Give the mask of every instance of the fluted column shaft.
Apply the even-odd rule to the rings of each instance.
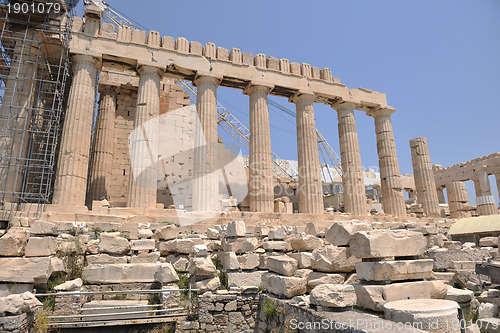
[[[314,100],[314,95],[310,94],[300,94],[293,99],[296,106],[297,143],[298,161],[299,187],[299,210],[302,213],[319,214],[324,212],[319,156],[315,121],[313,104]]]
[[[469,200],[465,183],[461,181],[454,181],[446,185],[446,188],[450,213],[450,218],[457,218],[470,217],[471,215],[469,209]]]
[[[425,214],[429,217],[436,217],[440,216],[438,194],[436,188],[435,179],[426,138],[424,137],[419,137],[410,140],[410,144],[414,176],[415,185],[417,192],[417,202],[422,205]]]
[[[333,106],[336,110],[338,114],[338,124],[339,142],[341,158],[344,205],[344,211],[351,214],[363,216],[368,214],[368,209],[364,181],[356,123],[354,113],[354,105],[350,103],[345,103],[337,106]]]
[[[377,149],[378,153],[382,193],[382,204],[385,213],[397,217],[406,217],[406,206],[403,191],[399,165],[390,114],[394,111],[389,109],[379,109],[369,115],[374,117],[375,121],[375,128],[377,139]]]
[[[495,203],[494,197],[492,196],[491,187],[489,180],[487,171],[485,167],[477,169],[478,177],[474,181],[475,188],[476,194],[476,202],[478,215],[487,215],[498,214],[498,210]]]
[[[152,66],[141,66],[139,69],[140,76],[137,99],[136,115],[134,121],[134,129],[129,137],[129,143],[131,167],[129,178],[127,198],[127,206],[138,208],[156,208],[157,198],[158,163],[158,151],[157,147],[158,133],[158,123],[160,95],[161,70]]]
[[[113,144],[114,126],[116,107],[116,99],[117,97],[116,88],[109,86],[104,86],[100,92],[100,96],[92,154],[92,161],[89,187],[89,199],[90,203],[94,200],[109,199],[109,195],[112,173],[113,151]]]
[[[54,190],[53,203],[61,205],[74,205],[83,206],[85,201],[92,128],[94,109],[95,90],[98,60],[88,55],[75,55],[72,57],[73,65],[73,79],[69,94],[64,123],[59,154],[59,158]]]
[[[195,151],[193,173],[193,186],[192,207],[194,211],[215,211],[220,209],[219,200],[219,188],[217,171],[217,144],[218,140],[217,131],[217,98],[216,96],[219,80],[213,77],[202,76],[193,81],[197,87],[197,111],[199,120],[196,124],[195,129]]]
[[[439,204],[446,204],[446,202],[444,194],[444,188],[442,187],[436,189],[438,198]]]
[[[15,202],[22,189],[24,171],[30,138],[27,131],[32,117],[32,110],[34,93],[33,84],[36,78],[36,59],[39,47],[34,30],[28,28],[26,35],[14,32],[12,37],[20,39],[14,41],[14,49],[8,76],[5,85],[0,114],[0,133],[4,140],[0,141],[0,191],[5,193],[4,201]]]
[[[268,96],[269,88],[264,86],[252,86],[245,91],[249,96],[250,102],[250,134],[249,157],[249,197],[250,211],[257,212],[274,212],[274,207],[273,174],[272,167],[272,157],[270,127],[268,104]]]

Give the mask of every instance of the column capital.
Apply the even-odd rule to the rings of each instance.
[[[331,107],[338,112],[350,109],[348,110],[354,110],[356,107],[356,102],[352,101],[348,101],[342,100],[331,104]]]
[[[73,66],[77,64],[78,63],[84,62],[89,63],[94,66],[98,70],[100,70],[102,66],[102,54],[94,52],[89,51],[88,53],[76,53],[72,54],[72,58]]]
[[[316,96],[312,90],[298,90],[294,95],[289,98],[289,102],[296,103],[303,99],[310,100],[311,100],[313,103],[316,97]]]
[[[266,82],[261,82],[251,81],[243,90],[243,94],[248,95],[249,95],[255,91],[262,91],[268,94],[274,89],[274,84],[273,84]]]
[[[223,80],[223,76],[221,75],[216,74],[208,72],[200,71],[198,71],[195,76],[193,83],[194,86],[198,86],[199,83],[202,83],[207,82],[215,84],[217,86],[219,86],[220,82]]]
[[[165,73],[165,68],[155,63],[138,63],[137,68],[137,70],[140,75],[145,74],[157,74],[161,79]]]
[[[372,117],[375,118],[378,116],[386,115],[390,115],[395,112],[395,108],[388,106],[384,106],[386,107],[380,107],[372,108],[368,111],[366,113],[367,115]]]

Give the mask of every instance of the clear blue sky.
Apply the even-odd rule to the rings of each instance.
[[[287,1],[236,1],[106,0],[109,4],[150,29],[175,38],[180,36],[203,43],[211,42],[228,49],[235,47],[255,54],[260,53],[297,62],[305,62],[320,68],[327,67],[350,88],[362,87],[386,93],[389,105],[396,107],[393,122],[401,173],[412,173],[409,139],[420,136],[428,137],[432,163],[447,166],[499,151],[500,102],[495,98],[500,96],[500,0],[431,0],[407,1],[403,0]],[[271,108],[272,149],[282,158],[296,159],[295,125],[293,119]],[[357,111],[356,116],[363,166],[378,166],[373,119]],[[325,105],[315,104],[316,125],[338,153],[338,136],[336,112]],[[238,90],[219,88],[219,98],[243,123],[248,124],[248,98]],[[281,98],[272,99],[293,110],[294,105]],[[468,183],[469,195],[474,196],[473,188]],[[82,2],[78,8],[81,15]]]

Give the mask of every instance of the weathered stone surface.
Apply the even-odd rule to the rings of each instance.
[[[159,261],[160,257],[160,253],[159,252],[155,252],[147,253],[143,252],[136,255],[132,255],[130,258],[130,263],[134,264],[137,263],[156,263]]]
[[[82,287],[83,283],[82,279],[80,278],[78,278],[73,280],[67,281],[54,287],[54,290],[59,291],[72,291],[77,290]]]
[[[34,257],[49,256],[55,254],[57,250],[58,246],[56,237],[46,236],[48,237],[30,237],[27,244],[25,251],[25,257]]]
[[[155,237],[159,240],[172,240],[177,238],[179,233],[179,231],[177,227],[172,225],[168,225],[155,231]]]
[[[289,243],[285,241],[264,241],[263,244],[263,248],[268,251],[283,251],[281,252],[290,251],[291,249],[291,247]]]
[[[127,262],[127,258],[126,256],[118,255],[111,255],[103,253],[101,254],[93,255],[89,255],[86,257],[88,265],[103,264],[126,264]]]
[[[167,261],[171,263],[177,272],[188,272],[189,262],[188,256],[184,255],[175,254],[171,254],[167,256]]]
[[[466,303],[471,301],[474,297],[474,295],[473,291],[460,289],[455,288],[451,286],[447,286],[447,293],[446,298],[447,300],[451,300],[460,303]]]
[[[160,264],[155,274],[155,280],[161,283],[166,283],[175,282],[179,281],[179,278],[172,264],[168,263],[163,263],[161,264]]]
[[[28,283],[34,283],[36,279],[47,280],[53,272],[60,272],[64,271],[64,266],[61,260],[57,258],[41,257],[31,257],[29,258],[0,258],[0,281],[3,282]]]
[[[297,270],[298,266],[297,260],[285,255],[275,256],[268,257],[267,264],[269,270],[286,276],[293,276]]]
[[[155,240],[153,239],[141,239],[139,240],[131,240],[130,243],[130,249],[133,251],[150,251],[155,250],[156,246],[155,245]]]
[[[308,274],[307,278],[307,282],[308,290],[311,290],[320,285],[327,284],[340,284],[344,283],[344,276],[340,274],[330,273],[314,272],[312,272]]]
[[[269,239],[274,240],[284,240],[286,236],[286,232],[284,228],[282,227],[275,227],[271,229],[268,234]]]
[[[318,235],[317,228],[316,230],[316,225],[312,222],[308,222],[306,225],[305,230],[305,234],[316,236]]]
[[[0,239],[0,256],[21,256],[24,254],[27,242],[30,236],[29,229],[25,228],[19,228],[10,228]]]
[[[434,260],[434,270],[442,270],[453,267],[453,262],[458,261],[484,261],[491,256],[488,250],[477,248],[468,248],[460,250],[454,250],[438,249],[433,251],[429,251],[427,255],[429,258]]]
[[[297,260],[298,262],[298,268],[301,269],[307,268],[311,268],[312,258],[312,253],[310,252],[299,252],[295,253],[287,253],[287,255]]]
[[[155,282],[155,274],[161,264],[107,264],[103,265],[99,264],[84,267],[82,275],[83,280],[92,284],[123,283],[141,283],[139,282],[148,283]]]
[[[195,250],[194,251],[195,242],[191,239],[177,239],[165,242],[160,242],[159,249],[162,255],[166,255],[169,253],[174,253],[190,254],[194,254]]]
[[[99,254],[100,253],[121,254],[125,254],[129,252],[130,248],[129,242],[126,238],[120,237],[114,233],[102,233],[100,236],[100,241],[98,247]]]
[[[289,240],[291,246],[293,250],[300,251],[311,251],[315,249],[323,246],[323,241],[317,237],[316,236],[308,235],[298,235],[294,237],[293,237]]]
[[[38,235],[57,235],[57,225],[53,223],[44,221],[36,220],[35,220],[31,227],[31,231],[30,229],[31,234]]]
[[[237,259],[239,263],[240,268],[243,270],[252,270],[258,267],[260,262],[260,258],[259,254],[255,253],[246,253],[248,254],[241,255],[237,257]]]
[[[376,258],[402,256],[415,256],[422,255],[425,251],[427,243],[423,233],[403,230],[374,230],[372,231],[364,231],[358,232],[352,236],[349,242],[349,245],[352,251],[352,254],[359,258]]]
[[[220,234],[219,230],[211,228],[207,228],[207,235],[208,239],[216,240],[219,239],[220,235]]]
[[[446,296],[447,290],[445,285],[440,281],[423,281],[419,282],[413,282],[399,283],[387,285],[366,285],[360,284],[354,285],[355,290],[356,290],[358,306],[377,311],[383,311],[384,304],[391,301],[406,299],[444,299]]]
[[[191,275],[200,276],[213,276],[216,272],[216,268],[210,259],[206,258],[192,258],[189,264],[189,266],[188,270]]]
[[[15,294],[0,298],[0,317],[16,315],[24,313],[30,313],[34,312],[39,309],[44,305],[30,292],[28,291],[21,294]]]
[[[498,237],[484,237],[479,240],[479,246],[482,247],[487,247],[489,246],[494,247],[498,247]]]
[[[324,272],[351,272],[355,270],[355,264],[361,260],[354,256],[353,256],[350,248],[346,247],[338,247],[331,245],[329,245],[318,249],[315,249],[312,253],[313,259],[311,265],[313,269]]]
[[[261,282],[262,276],[266,271],[256,271],[252,272],[227,272],[228,278],[228,287],[233,287],[254,286],[258,287],[261,286]]]
[[[314,288],[311,292],[310,296],[310,300],[311,304],[327,307],[341,308],[346,307],[350,307],[356,305],[357,298],[356,293],[352,285],[337,284],[323,284]]]
[[[238,258],[234,252],[218,252],[217,257],[220,261],[224,269],[224,270],[229,271],[234,270],[238,270],[240,266]]]
[[[354,235],[356,232],[363,231],[367,231],[372,229],[372,225],[368,223],[364,223],[357,221],[350,221],[346,222],[337,222],[332,225],[328,230],[325,235],[325,240],[331,244],[337,246],[344,246],[349,244],[350,237]]]
[[[499,308],[497,304],[489,303],[481,303],[478,310],[478,318],[480,319],[497,317],[499,312]]]
[[[423,259],[419,260],[405,260],[391,261],[369,262],[364,262],[356,263],[356,272],[359,278],[359,279],[369,281],[388,281],[411,280],[429,278],[432,276],[433,261],[430,259]]]
[[[417,327],[425,331],[440,332],[461,333],[458,317],[458,309],[459,305],[455,302],[447,300],[437,299],[406,299],[404,300],[392,301],[385,304],[384,309],[385,315],[385,319],[400,323],[406,323],[410,326]]]
[[[233,221],[228,224],[226,233],[227,237],[244,237],[246,234],[246,227],[244,221]]]
[[[220,280],[218,276],[217,276],[215,277],[214,277],[195,282],[194,284],[194,288],[197,289],[201,289],[202,293],[204,291],[214,291],[220,288]]]
[[[295,296],[305,294],[307,291],[306,282],[306,278],[302,277],[286,276],[279,275],[275,273],[267,272],[262,275],[262,279],[261,284],[263,288],[272,293],[280,297],[291,298]]]
[[[257,238],[251,237],[253,238],[248,238],[242,243],[241,248],[241,252],[243,253],[247,253],[252,252],[259,246],[259,242]]]

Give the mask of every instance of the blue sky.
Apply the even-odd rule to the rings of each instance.
[[[349,88],[362,87],[386,93],[389,104],[397,109],[392,118],[399,160],[402,173],[412,173],[409,139],[420,136],[428,137],[432,163],[447,166],[499,151],[500,104],[496,99],[500,94],[500,38],[500,0],[431,0],[407,1],[403,0],[299,1],[236,1],[106,0],[109,4],[150,29],[175,38],[180,36],[203,43],[212,42],[227,49],[234,47],[256,54],[260,53],[297,62],[305,62],[320,68],[328,67]],[[282,158],[296,159],[295,125],[293,119],[271,107],[270,111],[273,150]],[[373,119],[358,111],[356,116],[363,166],[368,167],[378,165]],[[338,153],[338,136],[336,112],[328,106],[315,103],[316,125]],[[219,99],[243,123],[248,124],[248,98],[239,90],[220,88],[218,92]],[[294,105],[282,98],[272,99],[294,111]],[[467,183],[470,197],[474,196],[473,186]],[[492,185],[495,195],[497,191],[492,178]],[[78,8],[81,15],[82,2]]]

